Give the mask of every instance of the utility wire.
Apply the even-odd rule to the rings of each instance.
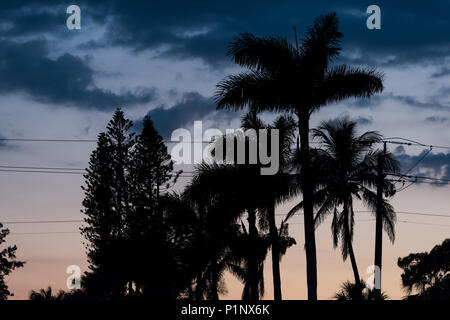
[[[1,223],[5,225],[6,224],[42,224],[61,223],[76,223],[83,222],[83,220],[36,220],[34,221],[12,221],[0,222]]]
[[[450,227],[450,225],[448,224],[438,224],[432,223],[420,222],[416,222],[404,220],[397,220],[397,222],[405,223],[410,224],[427,225],[433,226]]]
[[[95,139],[50,139],[28,138],[0,138],[0,141],[26,142],[79,142],[94,143],[98,141]],[[421,146],[437,148],[450,150],[450,146],[432,145],[425,144],[417,141],[401,137],[390,137],[382,139],[382,141],[387,143],[404,145],[415,146]],[[189,141],[189,143],[210,143],[215,141],[207,141],[204,140],[200,141]],[[168,143],[183,143],[184,141],[163,140],[163,142]],[[393,140],[402,140],[407,142],[391,141]],[[320,142],[314,141],[310,141],[310,143],[318,143]]]
[[[15,232],[8,234],[11,235],[40,235],[59,234],[80,234],[80,232],[76,231],[50,231],[48,232]],[[441,224],[433,223],[421,222],[405,220],[397,220],[397,222],[409,224],[425,225],[434,226],[446,227],[450,227],[450,224]],[[358,219],[360,220],[355,220],[355,222],[371,222],[376,220],[374,219]],[[303,222],[287,222],[287,224],[291,225],[304,224]]]
[[[25,138],[0,138],[0,141],[4,141],[23,142],[86,142],[90,143],[97,142],[97,140],[85,139],[43,139]]]
[[[409,178],[420,179],[432,180],[439,181],[443,181],[450,182],[450,179],[443,178],[439,178],[423,176],[410,175],[404,174],[390,173],[387,175],[392,175],[397,176]]]
[[[412,140],[404,138],[398,137],[390,137],[392,138],[388,138],[382,139],[382,141],[387,143],[394,144],[412,146],[419,146],[432,148],[439,149],[445,149],[450,150],[450,146],[435,145],[431,145],[425,144]],[[409,142],[407,142],[391,141],[395,139],[407,141]]]
[[[86,169],[82,168],[78,168],[62,167],[49,167],[29,166],[18,166],[4,165],[0,165],[0,168],[9,169],[22,169],[43,170],[63,170],[72,171],[70,170],[77,171],[83,171]]]
[[[80,234],[80,232],[74,232],[70,231],[66,232],[62,231],[60,232],[27,232],[11,233],[8,235],[41,235],[58,234]]]
[[[77,219],[73,219],[71,220],[41,220],[19,221],[10,221],[0,222],[5,225],[6,224],[40,224],[63,223],[77,223],[84,222],[84,220]],[[416,215],[432,217],[439,217],[450,218],[450,214],[444,214],[426,213],[420,212],[400,211],[394,211],[399,214]],[[363,210],[356,210],[353,212],[358,213],[370,213],[373,211]],[[284,216],[287,214],[274,214],[277,216]],[[302,213],[298,213],[294,216],[299,216],[303,215]]]
[[[28,170],[10,169],[0,169],[0,172],[4,172],[21,173],[39,173],[58,174],[77,174],[81,175],[85,174],[83,172],[69,171],[59,171],[41,170]]]

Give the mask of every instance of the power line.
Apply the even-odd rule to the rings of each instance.
[[[432,180],[439,181],[443,181],[450,182],[450,179],[443,178],[439,178],[423,176],[410,175],[404,174],[390,173],[387,175],[392,175],[397,176],[410,178],[419,179]]]
[[[97,140],[85,139],[44,139],[26,138],[0,138],[0,141],[4,141],[23,142],[88,142],[90,143],[97,142]]]
[[[48,231],[46,232],[15,232],[8,234],[11,235],[42,235],[63,234],[80,234],[80,232],[78,231]],[[397,220],[397,222],[409,224],[425,225],[434,226],[446,227],[450,227],[450,225],[448,224],[440,224],[424,222],[411,221],[407,220]],[[376,220],[374,219],[357,219],[359,220],[355,220],[355,222],[371,222]],[[305,224],[302,222],[287,222],[287,224],[292,225]],[[45,223],[60,222],[70,222],[68,221],[45,221]],[[36,221],[32,222],[29,223],[40,223],[41,221],[37,222]],[[410,213],[413,214],[419,214],[417,213]],[[71,222],[75,220],[70,221]],[[450,216],[445,216],[448,217]]]
[[[404,175],[408,174],[413,169],[430,153],[431,153],[432,149],[431,146],[428,151],[421,156],[409,169],[404,173]]]
[[[412,140],[404,138],[398,137],[393,137],[389,138],[386,138],[381,141],[392,144],[404,145],[411,146],[418,146],[431,148],[440,149],[445,149],[450,150],[450,146],[434,145],[425,144]],[[407,141],[409,142],[405,142],[393,141],[390,139],[395,139]]]
[[[0,168],[11,169],[24,169],[41,170],[39,169],[46,170],[65,170],[72,171],[70,170],[78,171],[82,171],[86,170],[83,168],[79,168],[61,167],[49,167],[29,166],[18,166],[4,165],[0,165]]]
[[[416,215],[434,217],[441,217],[450,218],[450,213],[449,215],[443,214],[424,213],[420,212],[399,211],[398,211],[395,211],[395,213],[411,215]],[[366,213],[370,213],[373,211],[370,211],[359,210],[353,212]]]
[[[4,172],[21,173],[35,173],[62,174],[75,174],[82,175],[85,173],[81,172],[77,172],[73,171],[72,172],[68,171],[62,171],[36,170],[30,170],[8,169],[0,169],[0,172]]]
[[[19,221],[8,221],[2,222],[0,221],[3,224],[40,224],[63,223],[77,223],[85,221],[83,220],[77,219],[73,219],[71,220],[41,220]],[[426,213],[420,212],[400,211],[396,211],[396,213],[412,215],[417,215],[433,217],[439,217],[450,218],[450,214],[444,214]],[[373,211],[363,210],[356,210],[353,212],[358,213],[370,213]],[[284,216],[287,214],[274,214],[277,216]],[[296,216],[300,216],[304,214],[301,213],[297,213]]]
[[[30,170],[10,169],[0,169],[0,172],[19,173],[30,173],[49,174],[67,174],[82,175],[86,174],[84,172],[68,171],[61,171],[41,170]],[[177,177],[188,178],[192,178],[194,174],[181,174]]]
[[[4,165],[0,165],[0,170],[3,169],[10,169],[31,170],[45,170],[58,171],[58,172],[62,170],[69,171],[84,171],[87,169],[85,168],[63,167],[55,167],[35,166],[20,166]],[[193,174],[196,172],[194,171],[189,171],[181,170],[184,175],[184,173],[189,174]]]
[[[418,181],[402,180],[402,181],[406,182],[410,182],[414,184],[430,184],[435,185],[450,186],[450,184],[448,182],[430,181]],[[387,180],[385,181],[397,182],[397,180],[392,180]]]
[[[66,232],[62,231],[60,232],[27,232],[11,233],[8,235],[41,235],[58,234],[80,234],[80,232],[76,232],[68,231]]]
[[[420,222],[416,222],[404,220],[397,220],[397,222],[412,224],[424,225],[437,226],[446,227],[450,227],[450,225],[448,224],[438,224],[432,223]]]
[[[94,143],[98,141],[95,139],[57,139],[35,138],[0,138],[0,141],[26,142],[79,142]],[[450,150],[450,146],[434,145],[425,144],[411,139],[400,137],[389,137],[381,140],[384,142],[394,144],[398,144],[412,146],[421,146],[437,148],[446,149]],[[211,143],[215,141],[208,141],[204,140],[198,141],[174,141],[165,139],[163,142],[168,143]],[[407,142],[391,141],[393,140],[402,140]],[[318,143],[320,142],[314,141],[310,141],[310,143]]]
[[[0,220],[0,223],[5,224],[42,224],[61,223],[76,223],[83,222],[83,220],[36,220],[34,221],[11,221],[1,222]]]

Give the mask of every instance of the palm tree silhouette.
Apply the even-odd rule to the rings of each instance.
[[[193,260],[198,262],[196,268],[196,287],[194,293],[195,298],[199,300],[205,298],[217,300],[221,285],[223,271],[229,268],[230,263],[235,262],[230,254],[230,242],[237,233],[235,223],[247,208],[242,196],[247,190],[242,188],[244,180],[240,180],[242,175],[235,166],[215,163],[202,163],[196,167],[194,176],[191,182],[186,188],[183,195],[187,202],[197,213],[197,220],[194,241],[196,249]]]
[[[269,233],[265,234],[258,234],[257,238],[250,238],[245,225],[241,222],[241,227],[234,240],[230,242],[231,248],[229,264],[226,268],[244,284],[242,295],[242,300],[251,300],[253,296],[251,282],[253,278],[252,271],[250,268],[248,256],[254,255],[257,267],[256,280],[258,285],[257,290],[258,299],[262,298],[265,292],[264,279],[264,262],[268,250],[272,245],[273,236]],[[286,252],[289,247],[295,244],[295,240],[289,236],[288,229],[288,224],[283,222],[277,232],[277,244],[279,251],[278,262]]]
[[[53,291],[50,285],[47,289],[41,289],[38,291],[31,290],[30,295],[29,294],[30,300],[41,301],[54,301],[52,300],[59,301],[64,300],[66,294],[63,290],[59,290],[57,294],[53,296]]]
[[[367,289],[365,284],[363,280],[353,283],[349,281],[344,282],[341,287],[341,290],[334,295],[334,299],[342,301],[349,300],[365,300],[363,301],[373,300],[373,295],[371,291]],[[387,300],[388,298],[387,293],[381,292],[381,300]]]
[[[260,176],[256,177],[258,180],[259,197],[261,200],[258,209],[262,223],[266,222],[269,228],[270,242],[272,257],[272,269],[274,292],[274,300],[282,300],[280,266],[280,258],[279,231],[277,228],[275,218],[275,208],[277,204],[281,203],[292,196],[292,194],[299,190],[292,188],[292,176],[287,172],[292,156],[291,146],[294,139],[295,121],[291,116],[287,115],[277,117],[270,126],[266,125],[258,118],[254,112],[250,112],[242,119],[241,126],[245,129],[277,129],[279,132],[279,163],[280,167],[278,171],[275,175]],[[268,148],[271,148],[269,143]]]
[[[338,30],[338,21],[335,13],[317,17],[309,29],[299,48],[294,47],[284,39],[270,38],[259,38],[249,34],[242,34],[231,44],[228,53],[238,65],[251,69],[246,72],[228,77],[217,85],[216,98],[218,109],[241,109],[247,106],[254,111],[278,111],[294,113],[298,118],[298,128],[301,141],[301,158],[302,168],[301,172],[304,209],[305,243],[307,266],[308,299],[317,300],[317,266],[314,228],[313,195],[310,173],[309,140],[309,120],[312,113],[324,105],[351,97],[368,97],[377,92],[381,92],[383,87],[381,75],[372,69],[355,68],[344,65],[330,67],[330,61],[339,54],[341,49],[339,43],[342,35]]]
[[[188,189],[191,199],[204,204],[215,198],[216,205],[205,210],[218,212],[217,207],[222,207],[223,216],[228,217],[229,221],[235,221],[246,212],[248,225],[241,238],[249,241],[241,247],[253,248],[243,252],[238,264],[222,263],[223,268],[232,269],[234,274],[245,283],[246,293],[242,296],[246,299],[258,300],[262,294],[261,287],[262,265],[267,249],[272,248],[274,291],[275,299],[281,299],[281,280],[279,264],[282,253],[280,234],[275,223],[275,205],[290,196],[291,175],[281,172],[272,176],[261,176],[259,172],[260,164],[251,164],[247,163],[237,164],[237,155],[230,156],[225,154],[223,163],[202,164],[196,168],[196,174]],[[213,145],[215,150],[226,145],[229,139],[234,143],[244,143],[247,152],[249,151],[251,139],[256,139],[258,144],[258,129],[266,129],[275,128],[279,130],[280,140],[280,167],[283,168],[289,160],[295,122],[290,116],[279,116],[271,126],[264,124],[254,112],[245,115],[242,120],[241,125],[244,130],[255,129],[256,136],[246,136],[240,132],[218,138]],[[261,231],[269,230],[269,237],[262,242],[267,245],[263,254],[257,256],[256,252],[260,246],[262,234],[258,231],[257,220]],[[229,207],[231,202],[234,207]],[[283,240],[287,235],[283,234]],[[245,262],[245,268],[241,264]],[[290,246],[294,243],[290,242]]]
[[[325,176],[321,186],[314,194],[314,203],[318,208],[315,219],[316,225],[320,224],[328,214],[334,213],[331,227],[333,239],[335,249],[341,241],[341,251],[344,262],[349,256],[354,274],[355,284],[354,289],[364,289],[364,286],[359,286],[360,278],[353,248],[353,237],[354,221],[353,198],[360,199],[371,209],[377,209],[376,195],[373,190],[377,183],[377,176],[374,169],[379,153],[372,151],[372,145],[381,141],[381,135],[374,131],[368,131],[357,137],[356,130],[356,122],[351,121],[347,118],[339,118],[322,122],[318,128],[312,130],[314,138],[318,138],[321,147],[317,159],[322,163]],[[388,234],[393,242],[395,236],[394,227],[396,217],[393,208],[387,201],[382,201],[382,210],[385,214],[384,221]],[[289,211],[287,217],[289,218],[303,207],[303,202],[301,202]],[[385,161],[390,164],[391,170],[395,170],[396,162],[391,155],[387,155]],[[386,181],[386,188],[393,190],[394,186],[391,182]]]

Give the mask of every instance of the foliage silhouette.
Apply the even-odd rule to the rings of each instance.
[[[334,299],[341,301],[347,300],[358,301],[369,301],[374,299],[373,291],[369,290],[366,286],[364,280],[360,279],[356,284],[351,282],[347,281],[342,284],[341,290],[334,295]],[[381,300],[387,300],[388,296],[383,292],[381,294]]]
[[[24,266],[25,262],[16,260],[16,252],[17,248],[15,244],[14,246],[9,246],[1,250],[0,251],[0,300],[6,300],[10,296],[14,295],[8,289],[5,279],[11,272],[17,268],[20,268]],[[5,238],[9,233],[9,229],[3,229],[3,224],[0,223],[0,245],[6,241]]]
[[[39,301],[60,301],[65,299],[66,294],[63,290],[59,290],[54,296],[51,286],[50,286],[46,289],[41,289],[38,291],[31,290],[33,291],[31,291],[29,296],[30,300]]]
[[[324,105],[351,97],[368,97],[383,90],[381,75],[373,69],[354,68],[345,65],[337,66],[330,66],[331,60],[339,55],[341,34],[338,30],[338,22],[335,13],[317,17],[307,32],[298,49],[283,39],[271,38],[259,38],[249,34],[242,34],[231,44],[228,53],[236,63],[249,69],[249,71],[228,77],[217,85],[216,99],[219,109],[240,109],[246,106],[255,112],[268,111],[291,112],[299,118],[297,123],[301,141],[301,178],[303,182],[305,244],[307,263],[308,299],[317,300],[317,266],[314,228],[313,195],[310,173],[309,140],[309,120],[312,113]]]
[[[330,214],[334,214],[331,226],[334,248],[341,242],[341,251],[344,262],[349,255],[353,271],[356,285],[360,279],[353,247],[353,238],[354,220],[353,199],[355,198],[363,201],[375,213],[377,208],[376,195],[372,189],[376,188],[377,176],[374,169],[379,153],[372,150],[372,144],[381,141],[381,137],[377,132],[371,131],[366,132],[359,136],[356,135],[356,122],[351,121],[347,118],[338,118],[336,119],[322,122],[318,128],[312,130],[314,138],[318,139],[320,146],[315,161],[320,161],[323,166],[321,174],[326,177],[313,195],[314,205],[318,208],[315,218],[316,227]],[[396,216],[392,206],[384,199],[383,204],[383,218],[386,230],[392,242],[395,238],[394,227]],[[387,154],[385,161],[390,167],[390,171],[396,171],[398,167],[397,163],[391,154]],[[302,201],[287,214],[287,219],[304,207]],[[386,181],[385,189],[394,190],[393,183]],[[364,287],[355,285],[355,289]]]
[[[450,239],[445,239],[440,245],[436,245],[430,252],[414,253],[402,258],[398,258],[398,266],[403,269],[402,277],[402,284],[408,295],[405,299],[446,300],[450,299]],[[417,294],[411,294],[414,290]]]
[[[199,204],[216,203],[215,207],[227,208],[223,212],[224,225],[231,225],[246,212],[248,229],[242,224],[236,240],[236,234],[230,238],[231,243],[244,242],[239,246],[234,245],[232,249],[229,242],[227,249],[234,258],[229,256],[227,261],[233,263],[224,265],[225,269],[231,270],[244,284],[243,298],[247,299],[256,300],[260,298],[263,292],[262,265],[268,249],[272,248],[274,287],[278,284],[279,295],[281,299],[281,283],[279,271],[279,263],[281,256],[287,248],[280,248],[287,235],[282,239],[281,235],[275,226],[275,204],[282,201],[290,191],[290,175],[281,172],[273,176],[261,176],[259,170],[261,163],[250,164],[247,156],[244,164],[236,164],[237,154],[232,158],[224,151],[223,163],[204,163],[196,168],[196,173],[191,184],[188,188],[188,194]],[[272,126],[267,126],[253,113],[249,113],[241,120],[241,125],[246,134],[239,132],[218,138],[214,145],[214,151],[226,145],[229,138],[233,144],[244,143],[246,151],[250,151],[252,140],[258,141],[259,129],[277,128],[280,132],[281,148],[281,168],[290,156],[290,145],[292,141],[292,130],[295,122],[289,117],[278,117]],[[234,262],[237,252],[240,252],[238,262]],[[269,228],[269,238],[260,232],[266,232]],[[296,242],[290,238],[289,247]],[[257,130],[247,135],[249,130]],[[287,233],[287,224],[284,228]],[[210,207],[206,211],[214,209]]]
[[[176,178],[177,174],[172,175],[173,164],[162,139],[153,127],[153,123],[149,118],[145,119],[142,133],[137,138],[131,130],[133,123],[125,118],[123,112],[118,108],[107,127],[107,132],[99,135],[97,149],[92,153],[86,175],[85,195],[83,202],[86,225],[80,229],[87,241],[86,245],[90,272],[84,275],[83,284],[87,295],[104,299],[120,299],[125,297],[176,298],[189,283],[190,279],[184,279],[185,274],[180,266],[187,262],[177,260],[182,258],[179,246],[184,246],[183,242],[176,242],[173,237],[180,225],[166,223],[176,211],[173,197],[160,195],[160,186]]]

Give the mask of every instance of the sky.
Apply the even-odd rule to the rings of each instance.
[[[384,91],[368,99],[352,99],[324,107],[312,115],[311,123],[313,127],[325,120],[345,115],[358,122],[360,131],[377,130],[386,137],[403,137],[431,145],[450,146],[450,25],[448,0],[418,1],[291,1],[285,0],[231,1],[73,1],[19,0],[1,3],[0,11],[0,139],[96,139],[118,106],[138,125],[145,115],[150,115],[160,133],[167,139],[176,128],[192,128],[194,120],[202,120],[204,128],[238,128],[241,114],[231,111],[216,111],[213,99],[216,84],[227,76],[241,71],[226,54],[228,43],[241,33],[248,32],[264,37],[282,37],[294,43],[293,25],[297,29],[300,40],[316,15],[337,12],[343,34],[341,55],[334,63],[375,68],[384,74]],[[12,231],[7,242],[18,246],[18,257],[27,262],[24,268],[16,271],[7,279],[15,298],[27,298],[30,290],[50,286],[65,289],[67,265],[79,265],[83,272],[87,268],[82,238],[78,233],[79,223],[59,224],[4,224]],[[81,175],[7,172],[0,171],[0,222],[40,220],[81,220],[82,180]],[[397,258],[413,252],[427,251],[449,236],[450,219],[398,213],[396,242],[391,245],[384,236],[383,288],[392,299],[403,297],[400,280],[401,271],[396,265]],[[24,142],[0,140],[0,166],[85,168],[95,143],[83,142]],[[340,284],[352,276],[350,263],[342,261],[339,250],[333,250],[329,220],[317,229],[319,284],[319,298],[328,299],[338,290]],[[449,185],[415,184],[396,195],[391,202],[397,211],[450,214]],[[289,229],[298,242],[284,257],[281,265],[284,297],[290,299],[306,299],[306,284],[302,217],[294,217]],[[360,213],[355,230],[355,251],[361,275],[373,263],[374,223],[368,213]],[[434,148],[410,173],[450,179],[450,156],[448,149]],[[397,155],[404,171],[416,163],[429,147],[387,145]],[[68,30],[66,7],[76,3],[81,9],[81,30]],[[381,30],[368,30],[366,8],[374,3],[381,8]],[[239,298],[242,287],[229,275],[228,293],[224,298]],[[270,262],[266,259],[266,298],[272,297]],[[279,221],[295,201],[277,207]],[[175,187],[180,191],[187,182],[185,178]],[[32,234],[41,232],[68,232],[72,233]]]

